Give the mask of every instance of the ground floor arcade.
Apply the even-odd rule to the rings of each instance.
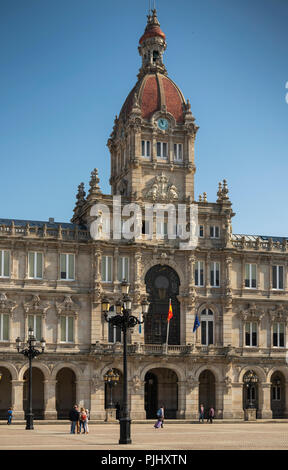
[[[206,410],[212,405],[215,409],[217,419],[244,419],[244,409],[252,404],[257,410],[257,418],[288,418],[288,373],[286,365],[266,367],[251,364],[203,363],[190,361],[182,361],[164,358],[156,362],[143,358],[138,360],[133,359],[129,365],[129,390],[131,418],[135,420],[155,418],[157,409],[162,403],[166,411],[166,419],[198,419],[199,407],[202,402]],[[96,361],[75,360],[71,359],[60,362],[34,360],[33,366],[33,409],[36,419],[66,419],[70,409],[75,403],[90,409],[90,419],[104,420],[108,406],[121,406],[122,388],[122,375],[121,358],[104,362]],[[28,404],[28,370],[27,363],[0,361],[0,418],[5,420],[8,407],[13,407],[15,418],[24,419]],[[111,390],[104,381],[104,375],[111,368],[118,372],[120,379],[117,385]],[[252,387],[246,387],[245,378],[250,370],[255,374],[256,380]]]

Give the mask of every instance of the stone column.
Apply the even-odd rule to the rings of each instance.
[[[105,392],[104,379],[99,376],[100,375],[95,375],[91,381],[91,391],[90,414],[90,420],[105,420],[106,415],[105,410]]]
[[[189,419],[198,420],[199,418],[199,381],[192,379],[187,378],[189,379],[186,382],[186,398],[185,415],[185,419]]]
[[[235,419],[243,419],[244,421],[243,399],[243,383],[236,382],[238,383],[232,383],[231,396],[232,394],[232,417]]]
[[[228,376],[223,384],[223,414],[222,418],[225,419],[231,419],[233,418],[232,405],[232,388],[231,381]]]
[[[19,419],[24,420],[25,416],[23,408],[23,399],[24,381],[18,380],[13,380],[11,381],[12,387],[12,403],[14,419]]]
[[[139,376],[135,375],[130,382],[130,415],[131,419],[136,420],[142,420],[146,419],[145,402],[145,381],[141,381]]]
[[[285,405],[284,416],[287,420],[288,416],[288,383],[286,380],[284,383],[285,390],[284,388],[285,399],[284,397],[285,401]]]
[[[215,385],[215,414],[218,420],[219,419],[223,419],[224,391],[225,383],[223,382],[216,382]]]
[[[258,414],[257,418],[264,419],[271,419],[272,417],[271,402],[271,383],[260,383],[262,382],[258,383],[259,403]]]
[[[45,380],[44,383],[44,402],[45,406],[44,413],[44,419],[47,420],[53,420],[57,419],[56,400],[56,388],[57,380]]]
[[[90,411],[91,406],[90,397],[90,378],[86,377],[88,378],[81,378],[81,380],[77,381],[76,384],[76,401],[79,405],[79,407],[81,407],[88,408]]]
[[[186,382],[182,381],[178,381],[178,408],[177,412],[176,419],[185,419],[186,403]]]

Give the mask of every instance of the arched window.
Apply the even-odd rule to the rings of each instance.
[[[202,310],[201,315],[201,344],[207,346],[211,344],[214,344],[214,315],[212,310],[208,308],[206,308]]]

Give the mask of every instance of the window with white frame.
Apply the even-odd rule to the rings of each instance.
[[[151,143],[150,141],[142,140],[142,157],[149,158],[151,157]]]
[[[122,340],[122,336],[121,327],[119,326],[113,325],[112,323],[108,323],[108,342],[113,343],[120,342],[121,344]],[[116,313],[115,310],[115,306],[113,305],[111,306],[110,307],[109,312]]]
[[[195,282],[195,286],[202,287],[204,286],[204,262],[202,261],[198,261],[195,263],[194,274]]]
[[[211,262],[210,265],[210,283],[211,287],[219,287],[220,285],[220,262]]]
[[[273,324],[273,347],[284,347],[284,325],[285,327],[284,323],[279,322]]]
[[[157,157],[160,158],[167,159],[168,157],[168,143],[164,142],[157,142]]]
[[[118,279],[121,283],[124,279],[127,281],[129,281],[129,257],[125,256],[120,256],[118,260]]]
[[[245,287],[248,288],[256,288],[257,286],[257,265],[252,263],[246,263],[245,268]]]
[[[276,290],[283,290],[284,286],[284,267],[280,265],[273,265],[272,268],[272,288]]]
[[[8,341],[9,339],[9,315],[7,314],[0,314],[0,341]]]
[[[212,225],[211,227],[210,225],[210,238],[219,238],[220,236],[220,227],[216,225]]]
[[[275,401],[280,401],[281,399],[281,382],[279,378],[277,378],[273,380],[272,385],[272,400]]]
[[[60,320],[60,335],[61,333],[60,339],[61,343],[73,343],[74,341],[74,317],[72,316],[65,316],[61,315]]]
[[[41,315],[34,315],[30,314],[32,315],[28,315],[28,329],[31,328],[33,329],[34,333],[34,335],[37,341],[40,341],[42,337],[42,319]]]
[[[250,321],[245,323],[245,346],[248,346],[253,347],[257,346],[257,326],[258,328],[257,322]]]
[[[213,313],[211,309],[205,308],[201,313],[201,344],[207,346],[211,344],[214,344],[214,317]]]
[[[8,250],[0,250],[0,277],[10,277],[10,251]]]
[[[44,278],[43,277],[43,253],[39,252],[29,252],[28,255],[28,272],[29,278],[40,279]]]
[[[60,279],[63,280],[74,280],[75,278],[75,255],[73,254],[60,254]]]
[[[178,143],[179,144],[174,144],[174,161],[183,161],[183,148],[182,144]]]
[[[112,282],[112,260],[113,260],[112,256],[102,256],[101,266],[102,274],[102,281],[105,282]]]

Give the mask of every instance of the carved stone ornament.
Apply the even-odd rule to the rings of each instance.
[[[71,297],[72,296],[66,295],[63,301],[61,302],[56,302],[56,307],[58,314],[72,313],[72,314],[76,315],[78,310],[79,310],[79,304],[73,301]]]
[[[45,315],[50,306],[51,305],[47,302],[42,302],[39,296],[37,295],[33,295],[32,300],[23,304],[24,310],[26,314],[40,314]]]
[[[2,292],[1,294],[0,292],[0,312],[3,313],[12,313],[13,311],[16,307],[16,302],[9,299],[8,298],[6,294],[7,293]]]
[[[144,383],[137,374],[132,379],[131,381],[132,387],[134,391],[134,392],[138,392],[139,390],[143,388]]]
[[[287,321],[288,313],[288,309],[283,306],[283,304],[279,304],[281,305],[277,305],[274,309],[269,311],[270,318],[272,322],[282,322],[286,323]]]
[[[265,312],[259,307],[254,303],[250,303],[252,304],[249,304],[247,309],[240,310],[240,312],[239,314],[242,320],[245,321],[253,321],[260,322],[263,317]]]
[[[149,186],[144,195],[144,197],[153,201],[166,202],[171,202],[175,201],[179,199],[179,192],[175,185],[172,183],[163,172],[160,176],[156,176],[149,185]]]

